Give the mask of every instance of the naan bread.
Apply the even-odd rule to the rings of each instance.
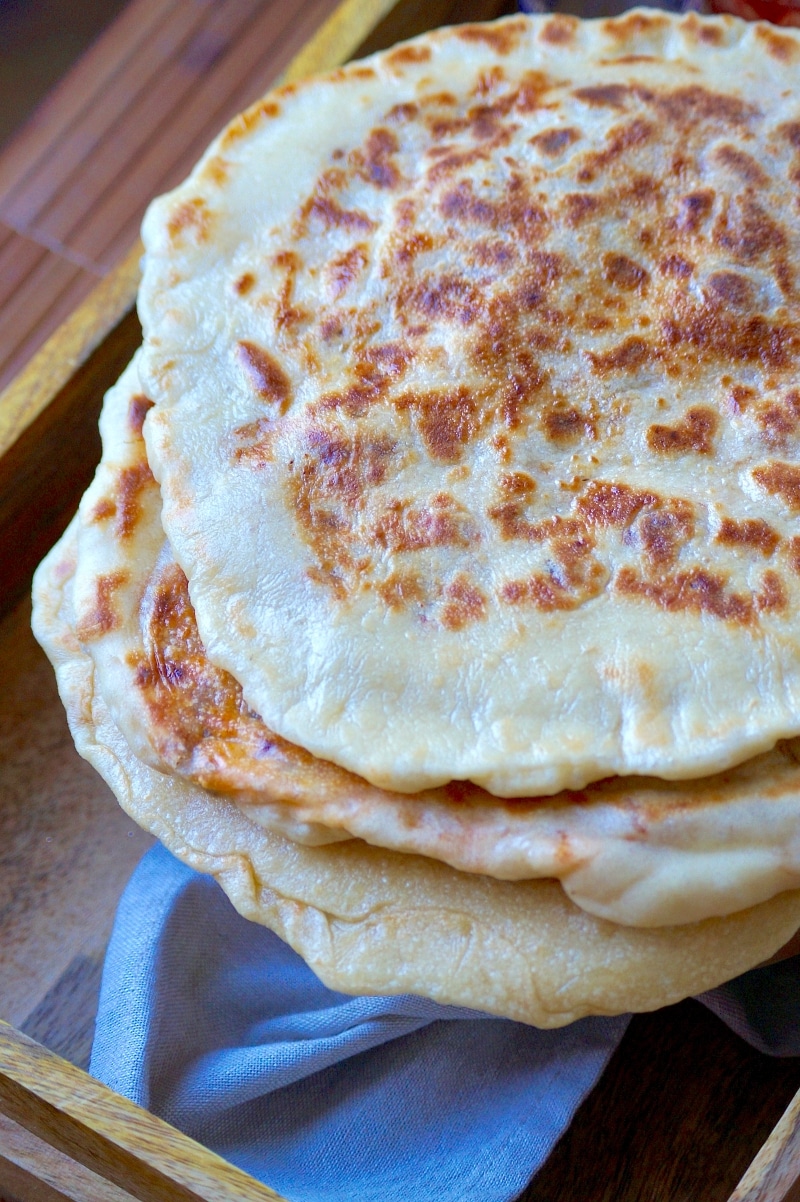
[[[464,778],[503,796],[553,792],[617,773],[684,779],[725,769],[800,731],[800,460],[797,177],[800,172],[800,43],[796,31],[642,11],[595,23],[558,16],[441,31],[315,82],[281,89],[228,126],[184,185],[149,209],[140,309],[146,337],[142,379],[156,406],[145,425],[151,466],[162,487],[165,530],[189,585],[207,655],[241,683],[246,701],[280,736],[383,787],[408,793]]]
[[[71,591],[77,553],[75,524],[38,569],[34,583],[34,631],[53,662],[77,748],[100,772],[129,814],[190,866],[214,875],[242,915],[270,926],[298,951],[328,986],[350,993],[414,993],[548,1027],[558,1027],[586,1015],[651,1009],[712,987],[775,953],[800,925],[800,892],[787,893],[734,916],[650,932],[620,927],[581,912],[552,881],[512,883],[463,874],[428,859],[380,851],[357,841],[329,848],[306,848],[263,830],[230,803],[190,783],[152,770],[136,759],[110,717],[96,686],[92,663],[75,635]]]
[[[158,486],[149,471],[140,425],[151,404],[141,392],[135,359],[106,399],[101,419],[103,458],[94,481],[82,500],[77,530],[78,552],[73,585],[74,629],[94,664],[97,690],[134,753],[151,766],[223,794],[260,825],[305,844],[317,845],[355,836],[377,846],[434,857],[459,869],[504,879],[557,878],[579,907],[612,921],[637,926],[664,926],[741,910],[800,884],[800,740],[793,740],[721,776],[674,784],[652,779],[616,778],[552,798],[497,799],[466,782],[410,795],[383,790],[275,735],[245,703],[235,678],[209,663],[197,631],[185,576],[176,563],[160,527]]]

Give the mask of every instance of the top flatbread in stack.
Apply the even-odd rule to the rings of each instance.
[[[800,469],[795,460],[800,394],[797,389],[798,154],[797,37],[756,26],[634,13],[617,21],[524,20],[440,33],[312,84],[280,91],[228,128],[182,187],[150,208],[143,231],[147,251],[140,304],[145,336],[143,386],[157,406],[144,427],[151,466],[162,487],[165,532],[189,581],[201,636],[212,660],[234,673],[250,705],[281,735],[383,787],[408,792],[466,778],[503,797],[575,788],[612,773],[687,778],[725,768],[800,730],[800,642],[798,636]]]
[[[349,990],[409,989],[553,1026],[588,1012],[651,1007],[712,985],[772,953],[800,921],[800,784],[797,741],[775,742],[796,732],[798,539],[794,532],[797,401],[794,194],[800,111],[793,117],[789,79],[800,54],[798,39],[740,23],[635,13],[618,21],[522,20],[442,32],[304,87],[278,92],[228,127],[184,187],[155,205],[146,220],[145,349],[106,400],[103,461],[76,523],[37,577],[35,627],[56,665],[76,740],[133,815],[189,862],[214,872],[242,911],[280,929],[330,983]],[[417,880],[421,908],[402,914]]]

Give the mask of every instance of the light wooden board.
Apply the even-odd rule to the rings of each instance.
[[[117,1094],[7,1025],[0,1022],[0,1111],[23,1129],[64,1155],[66,1168],[70,1158],[141,1202],[283,1202],[279,1195],[197,1143]]]

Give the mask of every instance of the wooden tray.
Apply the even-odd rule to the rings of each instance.
[[[0,1202],[52,1202],[56,1199],[116,1200],[267,1199],[278,1195],[86,1075],[101,964],[115,907],[125,881],[151,840],[125,817],[100,779],[74,752],[49,665],[30,636],[28,595],[32,569],[67,524],[100,456],[96,423],[102,396],[138,345],[140,332],[133,308],[140,247],[134,246],[119,268],[106,278],[0,397],[0,900],[0,1019],[0,1120]],[[800,1085],[800,1060],[772,1060],[749,1049],[697,1003],[689,1002],[634,1020],[604,1077],[523,1197],[527,1202],[727,1200]],[[289,67],[286,78],[300,78],[444,22],[494,17],[512,6],[503,0],[345,0]],[[736,1195],[737,1202],[778,1202],[790,1188],[796,1124],[797,1103]]]

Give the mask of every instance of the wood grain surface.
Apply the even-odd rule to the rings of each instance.
[[[71,1158],[35,1136],[18,1124],[0,1114],[0,1199],[5,1202],[37,1202],[131,1202],[132,1195],[104,1179]]]
[[[699,1002],[691,1001],[634,1019],[599,1083],[586,1100],[540,1173],[524,1194],[523,1202],[726,1202],[800,1085],[800,1058],[770,1058],[750,1048]]]
[[[799,1090],[751,1164],[731,1197],[729,1202],[797,1202],[800,1194],[800,1093]]]
[[[119,17],[107,28],[0,153],[0,389],[7,385],[89,291],[123,259],[135,242],[144,207],[153,196],[181,180],[211,138],[232,115],[267,89],[336,6],[336,0],[131,0]],[[126,308],[133,302],[133,291],[128,290]]]
[[[194,1141],[117,1094],[8,1025],[0,1022],[0,1111],[25,1130],[142,1202],[283,1202],[279,1195]]]

